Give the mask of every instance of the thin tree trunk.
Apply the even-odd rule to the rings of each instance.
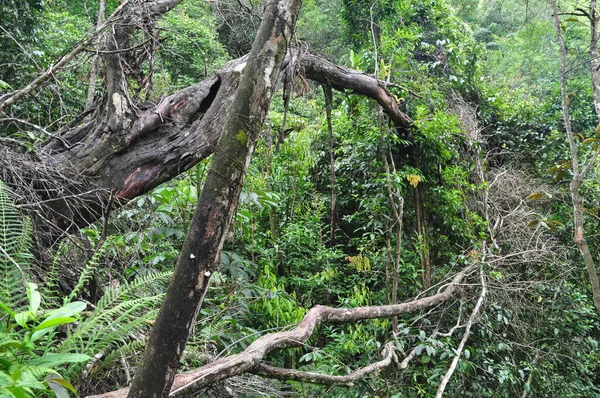
[[[591,79],[593,91],[594,107],[600,124],[600,64],[598,46],[598,25],[597,4],[597,0],[591,0],[589,9],[590,29],[590,65]]]
[[[391,246],[392,235],[391,231],[392,227],[391,223],[386,223],[385,231],[386,253],[385,279],[386,293],[386,298],[388,303],[392,303],[392,286],[389,285],[392,284],[394,272],[392,264],[392,244]]]
[[[289,38],[302,0],[271,0],[266,8],[236,95],[216,150],[186,241],[182,250],[164,301],[150,335],[140,368],[134,377],[128,398],[155,398],[168,396],[188,338],[206,294],[211,276],[217,268],[226,234],[238,203],[243,181],[265,117],[268,110],[273,88],[286,52]]]
[[[325,97],[327,125],[329,137],[330,176],[331,192],[330,227],[330,247],[335,247],[335,232],[337,228],[337,210],[336,201],[337,203],[336,188],[335,159],[334,152],[334,142],[331,118],[332,110],[332,89],[330,85],[326,84],[323,87]]]
[[[160,37],[160,30],[156,29],[156,31],[152,31],[148,32],[148,36],[150,37],[151,41],[149,63],[149,70],[145,80],[144,89],[144,96],[146,101],[150,100],[152,97],[154,85],[153,86],[154,79],[156,56],[156,54]],[[205,77],[207,77],[205,72]]]
[[[600,313],[600,284],[595,264],[584,234],[584,222],[581,197],[579,191],[584,174],[589,170],[593,163],[590,163],[585,167],[583,172],[580,172],[576,145],[569,115],[566,87],[567,81],[567,54],[556,4],[556,0],[552,0],[551,3],[556,31],[560,50],[561,68],[561,87],[562,109],[563,118],[571,155],[573,176],[570,185],[570,191],[572,199],[574,223],[574,240],[582,255],[592,289],[593,293],[593,302],[599,315]],[[596,27],[592,29],[592,36],[596,36],[595,43],[597,44],[597,19],[595,15],[595,0],[590,4],[590,9],[593,10],[593,18],[591,18],[591,25]],[[590,162],[594,162],[597,156],[594,156]],[[594,38],[592,37],[592,43],[594,43]]]
[[[427,231],[427,227],[424,203],[420,186],[419,184],[414,187],[415,193],[415,205],[416,213],[417,233],[419,245],[421,268],[423,272],[422,277],[423,288],[428,289],[431,285],[431,270]]]
[[[538,350],[535,355],[533,359],[531,364],[529,373],[526,384],[530,387],[533,379],[534,371],[535,373],[535,368],[534,368],[538,361],[541,355],[542,350]],[[526,398],[529,392],[525,387],[522,393],[521,398]]]
[[[98,52],[97,52],[94,57],[90,72],[90,77],[87,96],[86,105],[86,109],[90,109],[94,103],[94,99],[97,79],[99,64],[99,56]],[[100,0],[99,9],[97,20],[96,30],[100,29],[103,23],[105,15],[105,8],[106,0]],[[100,49],[100,43],[98,43],[96,47],[97,51]]]
[[[386,180],[388,199],[394,218],[393,226],[395,227],[396,235],[396,242],[394,253],[394,258],[392,272],[392,285],[390,303],[392,306],[398,302],[397,295],[399,283],[399,270],[401,258],[402,233],[403,223],[404,199],[400,192],[392,187],[390,164],[387,157],[386,144],[384,140],[383,125],[383,112],[380,106],[379,111],[380,145]],[[394,334],[398,334],[398,321],[397,317],[392,317],[392,329]],[[386,239],[386,244],[389,256],[391,257],[391,244],[390,239]],[[393,171],[396,172],[394,164],[392,165]]]

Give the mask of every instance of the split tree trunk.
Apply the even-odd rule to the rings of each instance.
[[[250,55],[216,149],[209,173],[201,194],[199,204],[194,215],[189,233],[181,253],[164,301],[150,336],[140,367],[133,380],[128,398],[155,398],[168,396],[182,354],[207,290],[211,275],[218,266],[226,233],[237,206],[244,178],[265,117],[268,111],[274,84],[278,76],[281,63],[286,53],[288,41],[294,28],[301,0],[271,0],[266,9]]]
[[[0,143],[0,178],[17,191],[23,180],[42,181],[48,179],[37,174],[41,170],[55,169],[72,181],[90,181],[88,188],[73,188],[56,197],[40,188],[37,202],[43,202],[49,209],[53,224],[60,230],[73,231],[100,218],[112,191],[118,199],[115,206],[143,194],[189,169],[213,153],[238,86],[241,72],[247,62],[247,56],[230,62],[214,75],[199,83],[181,90],[155,103],[151,102],[135,105],[136,112],[123,112],[119,123],[107,121],[107,112],[99,108],[92,114],[84,114],[79,122],[65,127],[44,142],[38,150],[35,159],[25,156],[17,160],[12,149]],[[298,58],[297,67],[308,78],[320,82],[327,78],[334,89],[347,89],[376,100],[396,124],[405,130],[410,127],[411,119],[399,109],[393,97],[386,88],[386,83],[365,74],[341,67],[316,56],[305,54]],[[30,171],[14,170],[11,165],[17,162],[21,164],[32,164]],[[25,181],[26,186],[33,185]]]

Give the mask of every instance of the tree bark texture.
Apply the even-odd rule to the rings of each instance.
[[[212,161],[189,232],[183,247],[164,301],[151,333],[140,367],[133,380],[128,398],[168,397],[184,349],[207,290],[211,275],[217,269],[226,233],[237,206],[246,171],[268,110],[274,86],[294,28],[301,0],[271,0],[265,10],[262,21],[227,118]]]
[[[90,73],[90,79],[88,85],[88,90],[86,104],[86,109],[93,107],[96,88],[96,84],[98,75],[99,61],[99,54],[97,53],[94,57],[91,68]],[[96,29],[99,29],[102,25],[104,20],[105,14],[105,10],[106,0],[100,0],[99,6],[99,10],[97,20]]]
[[[312,308],[295,328],[285,331],[267,334],[259,338],[252,343],[241,353],[218,359],[200,368],[180,374],[176,378],[170,396],[173,397],[182,396],[200,391],[212,384],[240,374],[250,372],[268,377],[292,379],[294,373],[285,369],[281,370],[268,366],[262,362],[267,354],[276,350],[303,346],[320,324],[337,324],[357,322],[363,320],[388,318],[433,307],[447,301],[452,298],[462,282],[477,267],[469,266],[458,273],[436,294],[403,303],[391,305],[349,308],[337,308],[319,305]],[[123,398],[127,396],[128,387],[117,391],[86,397],[89,398]],[[338,379],[339,383],[328,383],[343,385],[356,379]],[[311,382],[319,382],[326,378],[324,374],[313,378]],[[305,375],[301,375],[296,380],[307,381]],[[411,358],[407,358],[401,365],[408,362]]]

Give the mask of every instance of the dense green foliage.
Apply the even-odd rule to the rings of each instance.
[[[514,397],[524,393],[534,397],[600,397],[600,317],[595,313],[581,259],[572,241],[572,218],[569,197],[570,164],[560,113],[559,61],[555,35],[546,2],[528,2],[529,11],[519,1],[419,0],[306,0],[298,26],[297,39],[340,64],[381,78],[415,125],[408,131],[394,127],[373,101],[350,92],[333,94],[330,138],[322,88],[298,78],[289,108],[281,98],[275,98],[248,176],[222,258],[183,360],[184,368],[195,368],[218,356],[241,351],[260,334],[292,327],[316,304],[349,307],[390,304],[397,265],[397,301],[408,300],[472,263],[484,267],[490,291],[446,392],[447,396]],[[29,249],[32,233],[29,219],[19,213],[0,184],[0,246],[12,256],[0,253],[0,304],[5,313],[0,314],[0,396],[36,396],[29,388],[47,392],[53,381],[87,394],[127,384],[183,242],[209,163],[206,159],[191,170],[112,213],[109,223],[95,223],[61,245],[52,263],[35,268]],[[321,327],[305,347],[271,354],[268,361],[280,366],[341,375],[375,361],[383,345],[393,340],[401,357],[415,348],[416,356],[405,370],[388,369],[356,383],[351,389],[240,377],[213,389],[216,396],[233,388],[244,396],[340,396],[433,397],[464,333],[464,325],[476,302],[480,287],[474,278],[454,300],[426,312],[401,316],[396,327],[389,319]],[[25,83],[77,42],[96,21],[97,5],[65,0],[48,2],[0,0],[0,94]],[[216,23],[208,4],[189,0],[159,21],[160,47],[155,59],[153,92],[143,92],[143,77],[131,82],[133,100],[154,98],[198,82],[217,70],[229,57],[225,50],[244,47],[230,27]],[[589,29],[583,18],[563,20],[570,55],[569,96],[574,126],[588,158],[599,141],[586,60]],[[90,65],[83,57],[35,100],[18,103],[12,113],[54,131],[53,121],[76,114],[85,104]],[[600,234],[597,172],[583,184],[590,246],[597,252]],[[38,130],[20,131],[17,123],[3,123],[0,136],[19,139],[30,152],[46,134]],[[334,159],[336,208],[332,218],[330,154]],[[401,198],[403,212],[401,234],[393,214]],[[228,20],[227,7],[222,7],[217,20]],[[151,61],[146,58],[138,68],[147,73]],[[107,1],[108,12],[118,6],[116,1]],[[56,105],[57,93],[67,100]],[[575,9],[566,1],[564,11]]]

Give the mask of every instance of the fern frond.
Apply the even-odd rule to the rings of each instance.
[[[108,239],[106,239],[103,243],[101,247],[95,252],[90,260],[86,264],[81,273],[77,283],[69,295],[65,300],[64,303],[69,303],[75,299],[81,291],[88,283],[93,277],[99,267],[99,262],[106,250]]]
[[[138,339],[124,344],[117,349],[113,351],[108,355],[107,355],[103,361],[103,365],[107,366],[111,365],[114,361],[122,357],[122,356],[127,357],[131,355],[131,353],[142,350],[146,344],[146,340],[142,339]]]
[[[50,374],[54,374],[58,373],[54,369],[44,366],[33,366],[29,365],[25,368],[23,368],[23,372],[28,374],[32,376],[35,380],[43,379],[46,375]]]
[[[214,336],[221,336],[226,329],[231,326],[231,321],[227,319],[219,319],[214,321],[202,328],[202,330],[198,333],[198,337],[208,340],[216,337]]]
[[[8,188],[0,179],[0,279],[2,282],[0,285],[0,301],[14,310],[19,310],[25,301],[26,295],[25,287],[27,281],[26,274],[29,269],[29,265],[32,259],[30,252],[31,240],[31,227],[28,220],[24,219],[12,201]]]
[[[68,240],[64,240],[60,242],[59,246],[54,255],[53,259],[47,272],[43,276],[44,282],[40,288],[42,295],[46,300],[46,302],[50,301],[60,306],[61,295],[62,295],[59,282],[60,280],[60,275],[59,271],[61,262],[68,248]]]
[[[121,301],[126,300],[132,297],[138,297],[150,294],[154,295],[157,291],[162,291],[163,289],[157,288],[157,285],[166,283],[170,278],[172,274],[172,271],[167,271],[165,272],[157,272],[138,277],[133,281],[128,283],[124,283],[116,289],[111,287],[107,287],[103,296],[96,305],[96,312],[101,312],[106,308],[110,308],[115,306]]]
[[[108,287],[91,315],[74,329],[62,343],[59,351],[65,353],[74,351],[92,356],[100,352],[111,358],[119,352],[125,352],[129,346],[147,332],[151,320],[155,318],[160,304],[164,295],[164,287],[173,272],[162,272],[149,274],[138,278],[130,283],[125,283],[118,288]]]

